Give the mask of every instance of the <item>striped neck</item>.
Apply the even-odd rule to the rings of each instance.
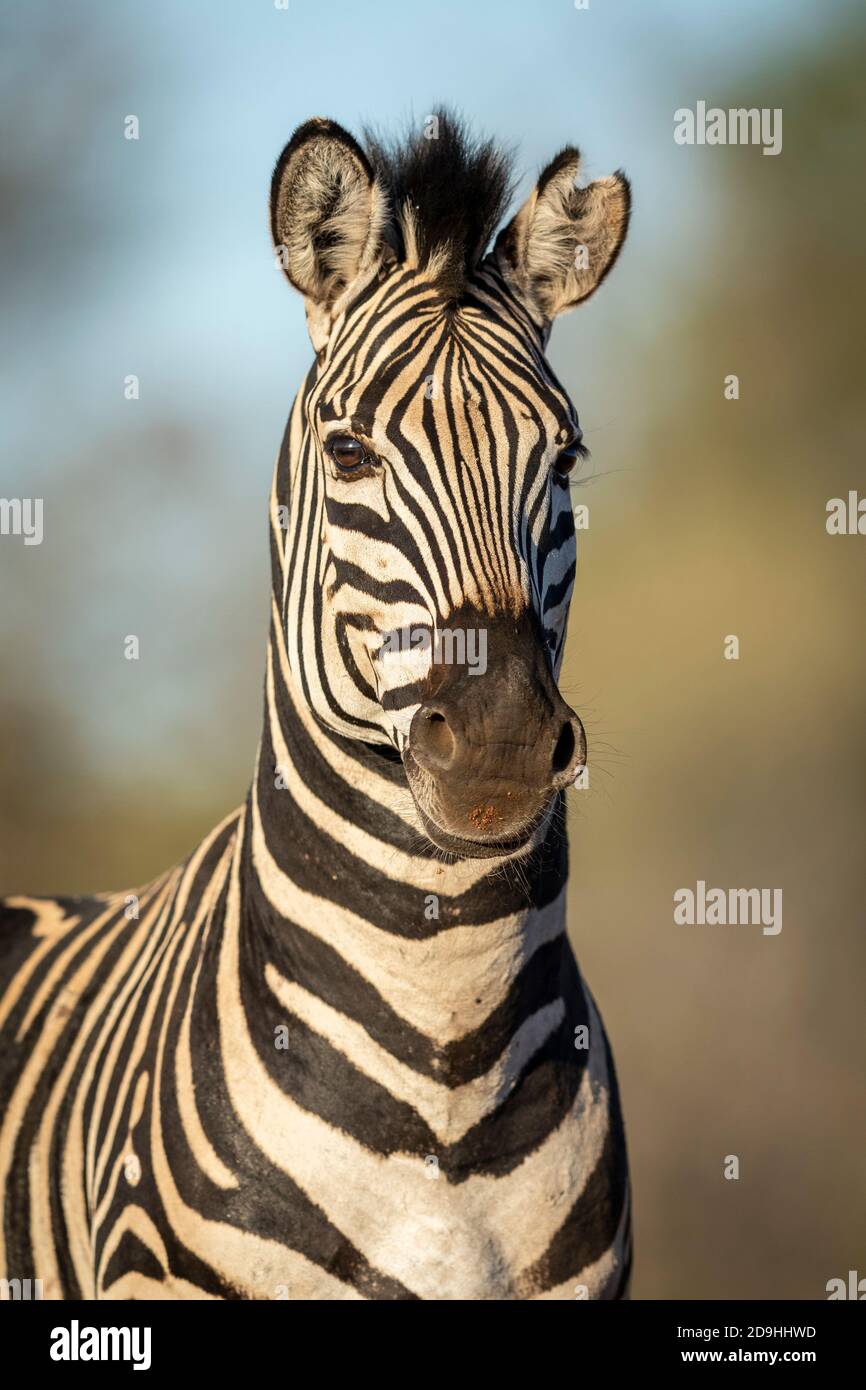
[[[571,1102],[569,1088],[559,1084],[575,1025],[586,1015],[576,966],[564,932],[566,845],[554,832],[530,860],[508,866],[481,860],[450,862],[422,840],[409,815],[410,798],[401,765],[371,747],[325,731],[304,708],[283,657],[279,628],[274,628],[269,648],[264,725],[256,772],[245,814],[236,893],[238,960],[245,1026],[259,1036],[259,1055],[271,1055],[275,1078],[310,1108],[320,1110],[326,1088],[343,1124],[369,1147],[433,1155],[455,1177],[494,1163],[504,1135],[513,1157],[539,1140],[538,1116]],[[274,1052],[275,1029],[285,1023],[289,1040],[285,1063]],[[522,1076],[521,1103],[501,1109]]]
[[[515,997],[506,1011],[512,1019],[525,1016],[534,982],[522,969],[541,947],[548,968],[563,944],[566,842],[554,816],[542,845],[519,861],[456,860],[437,851],[421,833],[401,762],[373,746],[325,730],[304,705],[287,662],[279,624],[273,622],[269,644],[264,726],[248,809],[242,872],[244,912],[267,935],[290,978],[313,997],[356,971],[407,1024],[444,1045],[483,1026],[519,980],[521,1003]]]
[[[568,1090],[557,1081],[585,1011],[576,966],[566,941],[564,906],[567,856],[561,804],[540,831],[534,849],[517,859],[458,859],[435,848],[423,832],[402,763],[392,747],[369,741],[372,725],[351,734],[351,721],[323,719],[322,683],[339,665],[334,649],[322,652],[321,596],[328,577],[316,555],[323,505],[306,419],[318,378],[314,367],[295,400],[275,472],[270,511],[273,584],[262,737],[244,824],[238,876],[239,949],[245,1016],[260,1030],[262,1048],[273,1052],[273,1027],[283,1019],[295,1036],[299,1089],[318,1073],[320,1052],[333,1072],[334,1048],[349,1064],[340,1096],[341,1122],[368,1136],[367,1104],[359,1078],[374,1084],[380,1124],[395,1147],[442,1153],[446,1145],[457,1170],[478,1161],[461,1142],[472,1127],[497,1112],[519,1076],[527,1075],[522,1094],[536,1097],[553,1085],[556,1110]],[[514,1152],[535,1133],[533,1123],[515,1129]],[[490,1131],[491,1161],[499,1141]]]

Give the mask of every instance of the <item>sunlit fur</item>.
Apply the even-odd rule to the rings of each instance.
[[[577,427],[575,414],[544,357],[539,334],[490,264],[477,273],[457,307],[445,304],[425,275],[400,267],[373,283],[344,316],[292,413],[284,460],[272,497],[273,541],[284,575],[283,611],[290,668],[308,687],[308,701],[324,723],[350,736],[402,747],[417,700],[412,698],[430,657],[392,659],[382,637],[404,629],[442,629],[465,604],[487,614],[535,610],[554,662],[561,648],[575,568],[574,530],[568,485],[551,470],[561,448]],[[350,431],[369,445],[381,464],[364,477],[345,479],[329,466],[322,446],[328,434]],[[287,532],[279,523],[290,506]]]
[[[323,122],[326,139],[311,165],[322,190],[340,165],[338,213],[350,243],[309,260],[303,235],[295,249],[308,274],[308,312],[317,358],[291,412],[269,499],[273,587],[261,742],[249,797],[177,867],[137,892],[82,899],[9,897],[0,906],[0,1210],[0,1277],[42,1279],[45,1298],[556,1299],[624,1297],[631,1263],[629,1184],[616,1079],[603,1027],[565,934],[567,856],[560,795],[519,855],[467,859],[438,850],[423,831],[400,757],[423,672],[381,656],[382,634],[409,624],[442,624],[465,603],[480,614],[530,613],[555,665],[560,658],[576,557],[568,491],[551,468],[576,419],[543,354],[548,331],[536,297],[520,298],[520,262],[455,253],[418,230],[424,200],[374,254],[360,213],[385,217],[369,182],[375,162]],[[377,469],[351,481],[336,477],[322,445],[336,425],[368,441]],[[285,206],[315,209],[320,197],[306,185]]]

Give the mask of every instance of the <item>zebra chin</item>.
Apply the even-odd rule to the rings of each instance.
[[[423,830],[438,849],[465,858],[494,858],[522,853],[544,837],[559,798],[586,765],[586,736],[581,721],[560,695],[532,615],[486,619],[488,665],[480,678],[466,665],[433,664],[422,694],[422,701],[412,718],[402,762]]]
[[[484,840],[449,832],[430,817],[416,799],[416,809],[425,834],[437,848],[458,858],[506,858],[520,855],[542,842],[546,834],[555,803],[555,797],[550,797],[544,807],[529,823],[512,835]],[[409,779],[412,788],[411,775]]]

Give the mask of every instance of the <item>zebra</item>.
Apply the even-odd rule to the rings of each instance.
[[[609,1042],[566,935],[565,791],[587,767],[585,729],[557,687],[577,558],[568,476],[586,452],[575,410],[545,357],[553,319],[593,293],[616,259],[629,225],[630,187],[622,172],[582,185],[578,149],[566,146],[544,169],[528,198],[495,237],[513,194],[511,157],[445,109],[423,128],[391,140],[316,117],[298,128],[276,162],[269,214],[277,264],[304,298],[314,360],[293,403],[276,463],[268,508],[272,586],[261,736],[249,796],[179,864],[139,890],[83,898],[10,896],[2,901],[0,1277],[40,1281],[44,1299],[539,1300],[626,1298],[632,1259],[629,1184],[623,1122]]]

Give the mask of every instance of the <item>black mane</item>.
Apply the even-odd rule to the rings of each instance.
[[[387,141],[367,129],[364,133],[366,151],[374,170],[389,194],[396,224],[394,228],[400,254],[405,254],[405,209],[412,208],[419,267],[424,269],[435,256],[439,266],[435,285],[448,301],[459,299],[470,273],[481,259],[512,195],[512,154],[490,141],[481,141],[471,135],[462,119],[442,108],[434,113],[439,126],[434,138],[422,130],[408,133],[402,140]]]

